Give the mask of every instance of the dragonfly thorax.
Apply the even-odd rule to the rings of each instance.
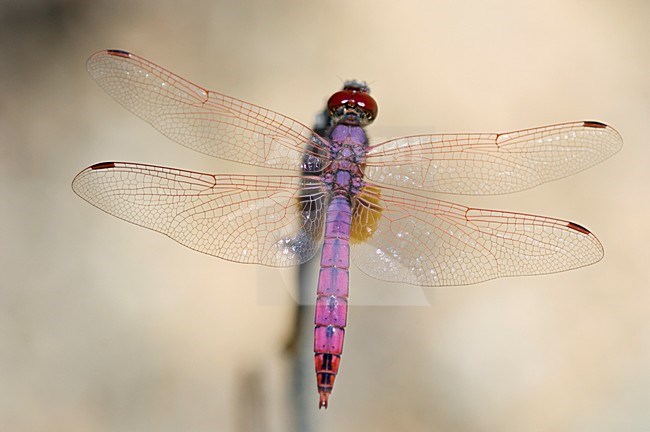
[[[367,139],[364,130],[358,126],[352,126],[345,124],[338,124],[332,131],[330,135],[330,162],[324,172],[324,183],[331,190],[336,193],[350,193],[354,195],[359,193],[364,184],[362,167],[365,161],[367,145]]]

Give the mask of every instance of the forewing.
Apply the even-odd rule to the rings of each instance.
[[[411,189],[444,193],[486,195],[516,192],[576,173],[600,162],[616,153],[622,146],[622,138],[614,128],[598,122],[581,121],[504,133],[466,134],[440,134],[405,137],[385,142],[372,147],[369,151],[365,171],[366,177],[374,182]]]
[[[545,274],[573,269],[597,262],[603,257],[603,248],[595,236],[580,225],[563,220],[534,215],[472,208],[384,187],[370,202],[365,212],[356,210],[356,214],[375,214],[366,218],[371,221],[379,220],[366,242],[353,245],[353,261],[365,273],[378,279],[424,286],[440,286],[472,284],[499,277]],[[356,205],[367,205],[361,201]]]
[[[310,259],[317,251],[321,242],[324,192],[317,180],[298,176],[262,176],[216,175],[134,163],[108,162],[94,165],[79,173],[73,181],[73,189],[83,199],[108,213],[132,223],[157,231],[192,249],[224,259],[242,263],[252,263],[273,266],[288,266],[302,263]],[[302,211],[308,206],[310,213]]]
[[[262,167],[315,172],[322,168],[320,158],[315,154],[327,154],[322,140],[307,127],[298,122],[273,111],[200,87],[136,55],[117,50],[99,51],[87,60],[88,72],[106,92],[121,104],[146,121],[175,142],[205,154],[219,158]],[[304,153],[308,143],[314,148],[311,157],[305,158]]]

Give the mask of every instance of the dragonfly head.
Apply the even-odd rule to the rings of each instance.
[[[327,104],[330,117],[337,123],[365,126],[369,124],[376,118],[378,111],[377,103],[369,94],[369,88],[364,82],[352,81],[345,82],[343,90],[334,93],[329,99]]]

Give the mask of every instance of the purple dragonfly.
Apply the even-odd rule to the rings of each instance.
[[[282,175],[210,174],[136,163],[104,162],[90,166],[76,176],[71,187],[82,199],[114,216],[164,234],[189,248],[234,262],[272,266],[294,266],[308,261],[322,249],[315,318],[314,347],[319,407],[327,407],[339,367],[347,317],[350,255],[361,270],[376,279],[428,287],[471,284],[499,277],[544,274],[578,268],[601,260],[604,248],[590,230],[570,221],[527,214],[472,208],[432,198],[428,193],[489,195],[516,192],[581,171],[608,158],[622,147],[622,138],[613,128],[597,121],[581,121],[503,133],[434,134],[403,137],[370,146],[364,130],[377,116],[378,108],[365,83],[350,81],[330,98],[326,109],[328,125],[321,134],[294,120],[264,108],[202,88],[138,56],[117,49],[95,53],[86,64],[91,75],[108,94],[175,142],[210,156],[256,166],[290,171]]]

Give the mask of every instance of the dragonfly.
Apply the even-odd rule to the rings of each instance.
[[[366,274],[379,280],[428,287],[474,284],[495,278],[560,272],[592,264],[603,258],[603,246],[590,230],[575,222],[537,215],[468,207],[433,197],[435,193],[486,195],[518,192],[581,171],[610,157],[622,147],[622,138],[614,128],[597,121],[579,121],[501,133],[416,134],[371,145],[364,129],[377,118],[378,106],[365,82],[350,80],[327,100],[326,126],[316,132],[293,118],[199,86],[139,56],[120,50],[103,50],[92,55],[86,63],[90,75],[115,100],[175,142],[209,156],[264,168],[283,170],[283,174],[254,175],[206,173],[131,162],[101,162],[84,169],[73,179],[72,189],[86,201],[111,215],[163,234],[189,248],[233,262],[281,267],[303,264],[321,252],[315,307],[314,352],[319,408],[326,408],[339,370],[347,320],[350,259]]]

